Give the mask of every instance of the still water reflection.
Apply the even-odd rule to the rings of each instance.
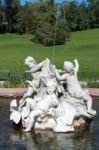
[[[40,130],[33,131],[30,133],[26,133],[22,132],[22,129],[14,129],[11,121],[9,121],[10,112],[9,111],[9,105],[10,99],[8,99],[0,98],[0,150],[99,150],[99,115],[97,114],[97,115],[94,121],[93,120],[91,124],[89,129],[88,127],[86,130],[78,131],[75,133],[70,133],[66,134],[60,133],[55,133],[51,131],[38,131]],[[94,100],[94,106],[93,106],[97,111],[97,113],[99,112],[99,100]]]

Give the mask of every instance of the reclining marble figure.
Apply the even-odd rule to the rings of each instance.
[[[12,100],[10,104],[10,109],[11,113],[10,118],[17,126],[21,120],[22,124],[23,129],[24,128],[23,132],[28,132],[32,130],[32,128],[37,129],[50,129],[54,131],[55,132],[71,132],[75,131],[75,127],[85,123],[90,119],[91,120],[95,117],[96,113],[96,111],[92,109],[92,99],[88,92],[88,91],[82,89],[78,81],[77,75],[79,68],[79,64],[76,58],[73,63],[68,61],[64,61],[64,70],[60,70],[55,67],[48,58],[41,62],[42,63],[37,64],[36,60],[32,57],[28,56],[25,60],[25,65],[26,65],[31,69],[26,72],[30,72],[33,78],[32,81],[26,81],[28,84],[27,92],[23,95],[22,99],[20,100],[18,104],[16,99]],[[63,85],[65,84],[66,86]]]

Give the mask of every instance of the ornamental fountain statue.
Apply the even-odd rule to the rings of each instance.
[[[90,95],[89,94],[88,90],[82,89],[79,82],[78,81],[77,75],[79,68],[79,64],[76,58],[73,62],[65,61],[63,66],[64,70],[60,70],[55,67],[55,65],[51,64],[50,60],[49,59],[45,59],[45,60],[38,64],[37,63],[35,59],[29,56],[25,59],[25,65],[27,65],[29,69],[29,70],[25,72],[30,72],[33,78],[32,81],[26,81],[27,85],[28,85],[27,92],[23,95],[22,99],[18,103],[16,99],[13,99],[10,104],[10,109],[11,113],[10,118],[16,125],[20,123],[21,121],[24,132],[28,132],[32,130],[32,128],[37,129],[50,129],[55,132],[71,132],[75,131],[75,128],[87,122],[87,120],[91,120],[95,117],[96,113],[96,111],[92,109],[92,99]]]

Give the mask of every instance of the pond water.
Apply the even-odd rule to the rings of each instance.
[[[17,129],[13,128],[13,124],[12,123],[9,119],[10,114],[9,109],[9,104],[11,99],[0,98],[0,150],[99,150],[99,108],[99,100],[94,100],[93,102],[93,106],[96,110],[97,111],[97,115],[95,119],[91,122],[90,127],[85,130],[79,131],[78,131],[75,133],[55,133],[51,131],[42,131],[38,130],[27,133],[22,132],[22,129]]]

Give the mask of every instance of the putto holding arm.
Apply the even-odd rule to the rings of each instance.
[[[32,81],[25,81],[28,85],[27,91],[19,102],[19,107],[15,99],[11,101],[10,106],[11,113],[10,118],[16,125],[21,121],[25,132],[28,132],[32,130],[32,128],[37,129],[50,129],[54,131],[55,132],[71,132],[75,131],[75,126],[79,126],[83,123],[86,123],[88,118],[88,120],[92,120],[95,116],[96,115],[96,111],[92,109],[92,99],[90,95],[86,91],[82,89],[79,83],[77,75],[79,68],[79,64],[77,59],[75,59],[73,63],[68,61],[64,61],[64,70],[60,70],[55,67],[47,57],[44,61],[40,62],[42,63],[37,63],[35,59],[32,57],[28,56],[25,60],[25,65],[27,65],[29,69],[29,70],[25,71],[31,73],[32,77],[33,77]],[[65,89],[64,85],[65,83],[66,87]]]
[[[61,77],[59,74],[57,70],[57,68],[55,71],[57,79],[61,81],[61,80],[65,80],[67,85],[67,90],[70,96],[78,99],[83,99],[83,100],[85,103],[87,107],[87,112],[93,115],[97,114],[96,113],[96,111],[92,109],[92,99],[90,95],[89,96],[88,92],[86,92],[83,90],[82,89],[78,81],[77,74],[79,69],[79,65],[77,59],[75,59],[74,62],[74,64],[68,61],[65,61],[64,64],[64,68],[65,72]]]
[[[28,89],[26,93],[25,93],[20,101],[20,105],[21,107],[24,102],[26,98],[33,96],[33,94],[37,93],[37,91],[40,85],[40,76],[39,78],[41,70],[41,69],[43,66],[45,62],[46,61],[40,62],[42,63],[37,64],[36,60],[32,57],[28,56],[25,60],[25,65],[28,66],[28,67],[30,70],[25,71],[31,73],[33,79],[31,80],[33,81],[26,81],[26,82],[28,85]]]

